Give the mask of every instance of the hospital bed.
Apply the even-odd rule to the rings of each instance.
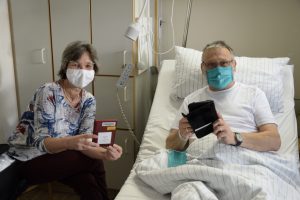
[[[158,83],[148,121],[145,130],[141,146],[134,165],[129,176],[116,198],[116,200],[143,200],[152,199],[161,200],[170,199],[170,194],[163,195],[154,190],[153,188],[143,182],[137,175],[135,171],[136,166],[142,161],[154,155],[157,150],[165,148],[165,140],[168,134],[176,113],[182,101],[170,98],[170,94],[172,93],[174,85],[174,80],[176,77],[175,70],[176,60],[165,60],[162,64],[158,79]],[[275,117],[278,123],[282,142],[281,147],[278,153],[286,155],[292,155],[297,161],[298,159],[297,126],[294,108],[294,90],[293,69],[293,65],[287,65],[282,68],[280,75],[283,81],[283,96],[284,112],[275,114]]]

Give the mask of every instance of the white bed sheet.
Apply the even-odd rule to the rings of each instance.
[[[176,113],[181,103],[182,102],[175,102],[169,97],[172,89],[172,85],[175,74],[175,60],[165,60],[162,65],[159,75],[157,87],[151,110],[149,116],[148,122],[144,134],[143,139],[136,161],[130,174],[115,200],[148,200],[152,199],[161,200],[170,199],[170,195],[162,195],[153,189],[138,178],[134,170],[136,164],[142,160],[151,156],[159,149],[164,148],[165,144],[165,139],[167,136]],[[285,112],[275,116],[279,126],[279,130],[281,134],[282,141],[282,145],[279,152],[285,154],[293,154],[297,160],[298,159],[297,126],[294,108],[294,91],[293,70],[293,66],[287,66],[282,74],[284,79],[284,93],[285,99],[284,104]]]

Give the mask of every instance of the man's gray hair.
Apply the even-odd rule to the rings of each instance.
[[[219,40],[220,41],[215,41],[206,45],[203,50],[204,53],[207,49],[218,47],[225,48],[233,55],[234,55],[233,49],[223,41]]]

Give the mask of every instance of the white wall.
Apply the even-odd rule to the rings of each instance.
[[[235,51],[236,55],[267,57],[287,56],[291,58],[291,63],[295,64],[295,79],[296,97],[300,98],[300,0],[294,0],[228,0],[224,1],[220,0],[193,0],[192,12],[187,47],[193,48],[201,50],[206,44],[215,40],[225,40]],[[181,45],[182,41],[187,4],[187,0],[175,0],[174,21],[176,40],[176,45]],[[170,16],[172,0],[160,0],[164,23],[162,29],[162,41],[161,48],[166,49],[171,46]],[[172,53],[161,58],[174,58]]]
[[[12,132],[16,125],[18,119],[18,115],[15,84],[14,70],[13,63],[12,50],[10,30],[8,9],[8,5],[7,0],[0,0],[0,61],[0,141],[1,143],[6,141],[8,135]]]

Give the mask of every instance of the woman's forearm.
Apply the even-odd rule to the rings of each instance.
[[[105,153],[107,150],[101,147],[94,147],[90,148],[91,149],[81,151],[83,154],[91,158],[95,159],[99,159],[106,160],[105,155]]]
[[[86,135],[72,136],[60,138],[53,138],[49,137],[44,140],[44,144],[46,149],[49,153],[57,153],[68,150],[76,150],[80,151],[87,156],[91,158],[98,159],[105,159],[105,153],[107,150],[103,148],[98,146],[98,144],[95,144],[91,145],[92,143],[87,141],[88,137],[90,138],[93,135],[89,135],[85,134]],[[85,142],[82,142],[88,145],[88,146],[83,147],[84,144],[79,144],[78,142],[75,146],[74,144],[75,139],[76,140],[80,140]]]
[[[58,138],[47,137],[46,139],[45,137],[44,144],[46,149],[48,153],[58,153],[63,151],[68,150],[70,149],[68,145],[69,141],[72,138],[68,137]]]

